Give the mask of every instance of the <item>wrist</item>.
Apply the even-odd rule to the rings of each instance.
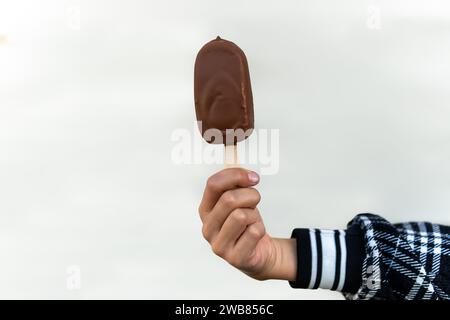
[[[273,251],[272,258],[269,269],[267,273],[266,279],[275,279],[291,281],[295,281],[297,273],[297,259],[296,240],[294,239],[272,238]]]

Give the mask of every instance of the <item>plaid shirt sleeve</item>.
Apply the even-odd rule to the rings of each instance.
[[[379,216],[371,214],[360,214],[353,219],[345,230],[295,229],[291,236],[297,240],[297,254],[298,264],[297,279],[289,284],[295,288],[324,288],[343,292],[347,299],[364,299],[429,300],[450,300],[450,227],[424,222],[414,222],[398,224],[392,224]]]

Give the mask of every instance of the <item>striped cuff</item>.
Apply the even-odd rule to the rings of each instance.
[[[303,229],[294,229],[291,236],[297,240],[297,276],[296,281],[290,283],[291,287],[296,288],[304,288],[315,289],[319,288],[328,289],[344,292],[355,293],[361,285],[362,279],[362,263],[365,255],[364,251],[363,236],[359,228],[351,227],[345,230]]]

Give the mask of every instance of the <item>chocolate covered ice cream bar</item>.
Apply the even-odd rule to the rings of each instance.
[[[217,37],[217,38],[205,44],[198,53],[195,63],[194,80],[194,92],[196,116],[200,126],[202,135],[208,143],[222,143],[226,145],[234,145],[248,137],[254,127],[254,119],[253,102],[249,71],[246,57],[243,51],[234,43]],[[220,134],[212,135],[204,134],[210,129],[217,129],[215,133],[221,133],[221,139]]]

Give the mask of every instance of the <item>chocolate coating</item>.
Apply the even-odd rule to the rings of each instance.
[[[248,137],[254,127],[254,119],[253,102],[248,64],[244,52],[234,43],[217,37],[216,39],[205,44],[198,53],[195,63],[194,80],[194,89],[195,105],[197,120],[201,122],[201,133],[207,142],[212,143],[234,144]],[[222,141],[204,136],[207,129],[218,129],[222,134]],[[246,131],[245,135],[235,135],[227,129]]]

